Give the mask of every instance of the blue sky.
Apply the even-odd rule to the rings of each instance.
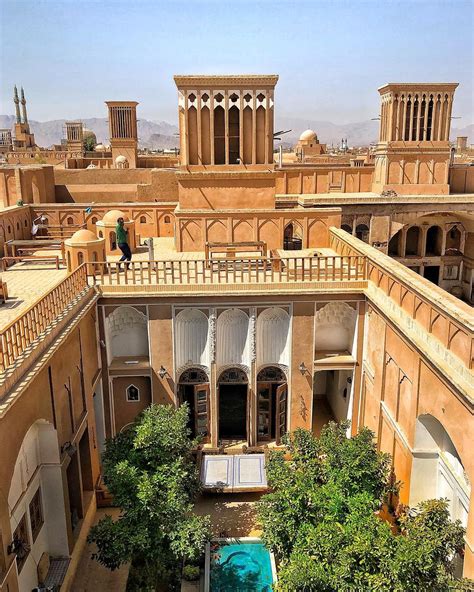
[[[176,91],[172,77],[174,73],[276,73],[280,75],[276,98],[277,111],[283,115],[345,123],[365,120],[378,114],[378,87],[389,81],[460,81],[455,103],[456,126],[462,127],[473,122],[474,18],[474,0],[412,0],[408,1],[278,0],[191,0],[171,1],[149,0],[0,0],[0,78],[0,113],[13,113],[12,88],[15,83],[25,86],[31,119],[105,117],[105,100],[139,100],[139,117],[175,122],[177,107]]]

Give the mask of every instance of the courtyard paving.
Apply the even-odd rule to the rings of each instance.
[[[195,507],[196,514],[203,515],[209,514],[211,518],[211,527],[213,536],[220,537],[234,537],[257,536],[261,536],[261,527],[258,523],[256,513],[256,504],[261,497],[261,493],[207,493],[201,495]]]

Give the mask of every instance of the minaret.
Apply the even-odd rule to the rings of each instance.
[[[28,123],[27,113],[26,106],[26,101],[24,93],[23,87],[21,87],[21,99],[22,109],[23,119],[23,123],[27,125]]]
[[[19,103],[18,93],[16,85],[15,84],[14,91],[14,100],[16,112],[16,123],[20,124],[21,122],[20,112]]]

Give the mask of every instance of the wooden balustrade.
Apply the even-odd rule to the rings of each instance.
[[[32,305],[16,319],[0,331],[0,372],[4,372],[41,334],[47,330],[60,314],[64,312],[77,296],[88,287],[86,271],[85,266],[81,266],[43,296],[39,301]]]
[[[87,272],[91,283],[104,286],[149,285],[195,285],[277,283],[360,281],[366,280],[365,256],[356,255],[354,256],[327,256],[276,258],[261,258],[174,260],[148,261],[132,261],[127,269],[120,262],[107,262],[87,263]]]

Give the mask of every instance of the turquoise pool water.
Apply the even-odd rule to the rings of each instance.
[[[211,544],[210,561],[211,559],[210,586],[210,592],[270,592],[272,588],[273,577],[269,551],[260,543],[241,543],[237,542]]]

